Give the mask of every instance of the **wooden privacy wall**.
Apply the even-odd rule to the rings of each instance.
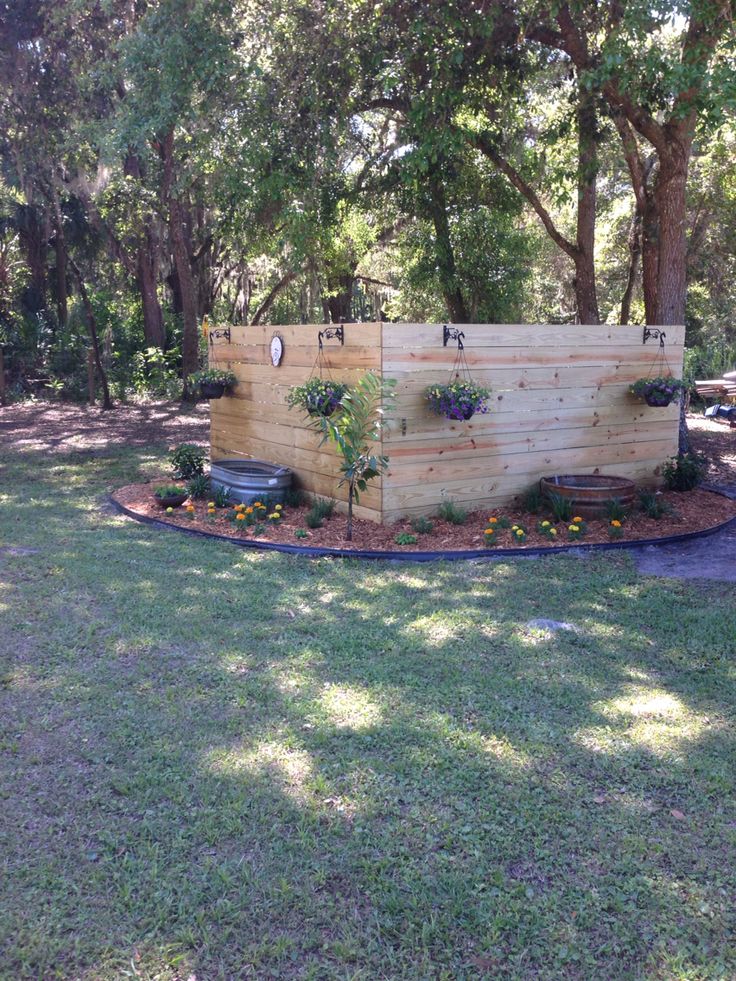
[[[465,422],[447,420],[429,412],[422,394],[427,385],[448,380],[458,350],[455,341],[443,347],[443,325],[345,324],[345,345],[326,340],[323,352],[333,378],[349,382],[369,368],[397,381],[397,399],[382,449],[390,458],[390,471],[361,497],[360,516],[389,522],[409,514],[432,513],[444,497],[469,506],[488,507],[506,503],[544,475],[601,472],[628,476],[644,484],[656,483],[661,463],[677,451],[678,405],[654,409],[628,395],[629,384],[648,373],[659,351],[656,339],[643,344],[641,326],[462,325],[466,358],[474,380],[492,389],[489,412]],[[233,369],[240,380],[232,396],[211,403],[213,459],[245,455],[291,466],[307,491],[344,500],[344,489],[337,490],[336,457],[331,448],[323,445],[297,409],[289,411],[284,403],[289,386],[305,381],[315,364],[319,325],[284,327],[233,327],[231,345],[218,341],[211,351],[210,364]],[[681,377],[684,327],[666,327],[666,354],[674,375]],[[278,369],[270,364],[269,343],[275,332],[284,339],[284,358]]]

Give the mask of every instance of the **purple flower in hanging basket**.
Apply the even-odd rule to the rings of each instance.
[[[475,413],[485,413],[489,411],[487,400],[490,395],[490,390],[482,387],[469,380],[458,380],[445,385],[437,385],[429,386],[425,391],[425,396],[431,409],[437,414],[453,420],[468,420]]]
[[[630,390],[633,395],[644,399],[650,406],[666,406],[674,399],[679,399],[681,393],[686,387],[682,381],[671,376],[664,377],[642,378],[633,383]]]
[[[304,385],[292,387],[287,395],[287,403],[290,408],[296,406],[300,407],[310,415],[317,416],[328,416],[338,409],[347,390],[347,385],[329,380],[324,380],[320,378],[311,378]]]

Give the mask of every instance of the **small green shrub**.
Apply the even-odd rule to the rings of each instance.
[[[707,461],[702,455],[692,452],[675,456],[663,464],[662,471],[666,486],[670,489],[680,492],[692,490],[698,486],[702,481],[706,471]]]
[[[287,488],[284,492],[283,502],[286,507],[295,508],[299,507],[305,503],[305,497],[304,493],[300,488]]]
[[[619,498],[612,498],[605,502],[605,513],[609,522],[615,520],[622,521],[626,518],[628,511]]]
[[[661,495],[651,491],[645,490],[640,490],[638,495],[639,499],[639,506],[646,516],[655,520],[658,520],[667,515],[672,513],[673,509],[669,502]]]
[[[173,476],[185,480],[189,480],[204,473],[204,465],[206,457],[205,451],[200,447],[193,444],[182,444],[173,450],[170,455],[170,462]]]
[[[208,476],[204,474],[199,474],[192,478],[187,485],[188,494],[193,499],[202,499],[209,498],[210,494],[210,481]]]
[[[567,522],[572,518],[572,506],[570,500],[560,495],[554,494],[549,494],[548,499],[549,507],[556,521]]]
[[[318,514],[321,519],[328,519],[332,517],[335,507],[335,502],[333,499],[319,498],[315,498],[313,502],[311,510],[315,513]]]
[[[440,518],[454,525],[462,525],[466,522],[468,515],[466,510],[457,506],[453,501],[448,499],[442,502],[438,509],[438,514]]]
[[[313,506],[306,514],[304,520],[309,529],[316,529],[322,527],[324,518]]]
[[[187,492],[182,486],[175,484],[167,484],[163,485],[156,486],[154,493],[156,497],[162,498],[180,495]]]
[[[530,514],[538,514],[543,505],[544,499],[540,488],[538,484],[533,484],[522,496],[522,504],[526,512]]]
[[[297,539],[307,539],[309,536],[308,532],[304,529],[296,529],[294,534]]]
[[[229,507],[231,501],[230,496],[230,488],[223,486],[218,486],[212,493],[210,498],[214,503],[215,507],[220,508],[225,508]]]
[[[261,536],[265,533],[266,529],[265,525],[261,523],[256,523],[253,527],[253,535],[257,537],[257,536]]]
[[[411,524],[414,531],[418,534],[431,534],[434,529],[434,524],[430,519],[425,516],[418,516],[412,520]]]
[[[402,532],[397,534],[394,538],[395,544],[403,546],[416,544],[418,539],[416,535],[406,532]]]

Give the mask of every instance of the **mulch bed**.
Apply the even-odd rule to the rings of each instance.
[[[554,542],[537,531],[538,520],[553,520],[548,514],[533,515],[508,507],[470,513],[464,525],[454,525],[435,517],[432,533],[417,535],[417,544],[399,546],[394,537],[401,533],[415,534],[408,519],[385,527],[363,520],[355,519],[352,544],[345,541],[346,517],[337,512],[318,529],[307,529],[304,518],[310,506],[284,508],[277,524],[268,524],[262,534],[255,535],[253,528],[241,528],[242,522],[234,522],[233,509],[218,509],[214,516],[207,516],[207,502],[194,501],[195,513],[189,516],[183,507],[168,513],[153,500],[154,487],[171,480],[162,478],[145,484],[128,485],[116,491],[113,497],[119,504],[141,516],[161,520],[176,526],[245,540],[321,548],[412,552],[477,550],[485,547],[488,517],[508,518],[511,524],[521,524],[528,532],[525,540],[520,546],[509,528],[497,531],[498,547],[524,549],[586,543],[603,543],[611,540],[606,521],[588,521],[585,537],[572,543],[565,522],[557,522],[558,536]],[[623,541],[632,541],[666,537],[705,530],[736,516],[736,502],[704,490],[683,493],[665,492],[661,495],[672,505],[673,513],[656,521],[635,510],[623,523]],[[304,529],[309,537],[299,538],[294,532]]]

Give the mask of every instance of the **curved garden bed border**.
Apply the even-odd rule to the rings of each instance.
[[[160,519],[141,514],[121,504],[111,493],[107,499],[117,511],[141,523],[194,536],[224,541],[245,549],[300,555],[310,558],[349,558],[411,562],[450,561],[490,559],[495,556],[516,557],[537,557],[571,552],[620,550],[674,544],[707,537],[736,524],[736,515],[707,529],[656,538],[596,543],[581,543],[524,548],[490,548],[467,550],[412,551],[344,549],[325,547],[305,546],[248,540],[232,536],[185,527]],[[731,495],[711,489],[712,493],[718,493],[727,498]]]

